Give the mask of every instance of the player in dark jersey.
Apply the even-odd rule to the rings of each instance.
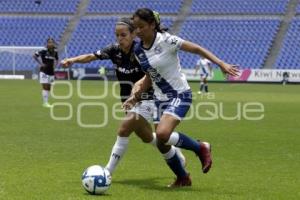
[[[54,79],[54,69],[58,62],[58,55],[57,51],[55,47],[55,41],[52,37],[47,39],[47,44],[46,49],[36,52],[33,56],[33,57],[39,65],[40,72],[39,75],[40,83],[42,84],[42,88],[43,106],[46,107],[51,107],[51,106],[48,102],[49,93],[51,89],[51,84],[53,83]]]
[[[120,92],[122,103],[130,96],[133,84],[139,80],[145,75],[135,57],[133,51],[133,47],[136,42],[134,41],[135,35],[131,20],[128,18],[123,18],[117,22],[115,32],[118,43],[110,45],[103,49],[90,54],[81,55],[76,57],[64,59],[61,63],[62,67],[67,67],[75,63],[87,63],[98,59],[102,60],[105,59],[109,59],[114,63],[117,76],[120,83]],[[127,148],[129,140],[128,139],[131,133],[134,132],[146,143],[150,143],[156,146],[156,135],[152,133],[152,129],[149,123],[153,118],[153,113],[154,103],[152,99],[152,91],[148,91],[140,103],[127,112],[126,116],[119,128],[117,134],[118,134],[117,139],[113,147],[109,161],[106,168],[112,173],[125,152]],[[185,163],[185,159],[180,150],[176,148],[176,152],[179,156],[179,160],[177,160],[177,166],[169,166],[174,171],[173,167],[184,168]],[[172,155],[164,155],[165,158]]]

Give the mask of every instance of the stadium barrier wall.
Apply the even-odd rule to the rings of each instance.
[[[208,78],[209,81],[224,82],[228,82],[226,81],[233,82],[283,82],[285,71],[287,75],[288,73],[288,82],[295,83],[300,83],[300,70],[268,69],[248,69],[240,70],[240,74],[238,77],[234,77],[230,76],[226,77],[219,69],[214,69],[213,72],[213,76]],[[183,69],[182,71],[186,76],[189,82],[190,81],[199,81],[200,77],[199,72],[196,76],[195,74],[195,70],[193,69]]]

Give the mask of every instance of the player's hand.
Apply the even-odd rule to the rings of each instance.
[[[133,96],[131,96],[122,104],[122,108],[125,110],[129,110],[132,109],[137,102],[138,101],[136,97],[132,95]]]
[[[67,59],[62,60],[60,63],[61,66],[66,68],[71,66],[73,63],[74,62],[70,59],[66,58]]]
[[[237,65],[233,65],[225,63],[222,63],[220,66],[220,67],[223,72],[223,73],[233,76],[239,76],[239,70]]]
[[[42,65],[41,64],[39,68],[41,69],[39,70],[43,70],[47,67],[43,64]]]

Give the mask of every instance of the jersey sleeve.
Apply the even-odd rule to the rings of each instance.
[[[198,59],[196,63],[197,64],[195,65],[199,67],[201,64],[201,59]]]
[[[33,54],[37,57],[41,56],[41,52],[43,51],[37,51]]]
[[[171,50],[175,51],[179,50],[181,46],[184,41],[183,39],[175,35],[172,35],[168,33],[165,33],[165,41],[168,45]]]
[[[112,44],[110,45],[109,45],[102,49],[94,52],[94,54],[98,59],[102,60],[111,59],[114,51],[116,47],[114,47],[116,46]]]

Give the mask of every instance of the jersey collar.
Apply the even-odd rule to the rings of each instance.
[[[157,36],[157,32],[155,32],[155,35],[153,40],[150,46],[148,47],[150,48],[147,48],[143,47],[143,41],[141,41],[141,42],[142,46],[141,44],[142,49],[146,50],[150,50],[151,49],[153,45],[156,40]]]

